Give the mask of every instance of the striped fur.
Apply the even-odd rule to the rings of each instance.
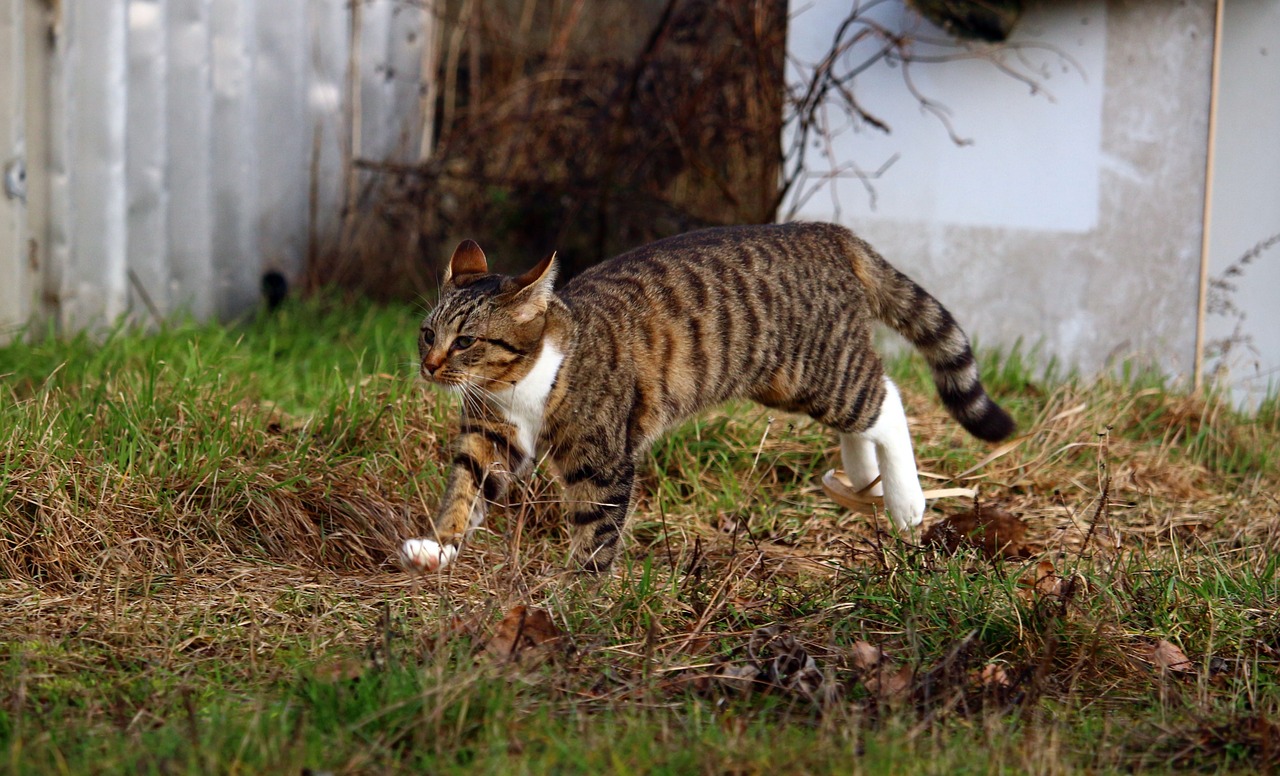
[[[573,530],[575,559],[587,570],[603,570],[614,560],[634,497],[634,479],[641,454],[667,428],[687,416],[731,398],[748,397],[770,407],[807,414],[846,436],[885,433],[876,426],[889,384],[872,342],[874,322],[883,322],[904,336],[928,360],[943,404],[964,427],[980,439],[995,441],[1012,434],[1014,423],[984,392],[967,338],[944,307],[845,228],[821,223],[714,228],[658,241],[591,268],[554,293],[554,256],[516,279],[488,273],[481,249],[469,240],[453,256],[439,305],[425,319],[419,341],[424,378],[459,389],[464,395],[463,419],[447,490],[435,523],[437,542],[455,546],[491,500],[502,500],[514,479],[528,471],[534,452],[546,452],[565,484],[565,515]],[[545,396],[542,420],[532,445],[528,417],[519,417],[504,396]],[[887,436],[904,439],[911,484],[899,484],[905,511],[923,512],[905,425]],[[919,515],[893,515],[900,527],[919,522]],[[543,355],[563,356],[552,369]],[[850,443],[851,452],[873,448]]]

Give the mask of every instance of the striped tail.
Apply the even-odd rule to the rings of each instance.
[[[865,243],[858,239],[859,246],[852,252],[855,272],[866,288],[869,302],[875,317],[902,335],[921,353],[929,365],[941,399],[950,414],[972,435],[984,441],[993,442],[1008,438],[1016,429],[1014,421],[986,392],[980,380],[977,364],[967,337],[948,310],[916,283],[890,265]]]

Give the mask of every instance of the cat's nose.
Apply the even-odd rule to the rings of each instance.
[[[441,353],[432,352],[422,358],[422,370],[426,375],[433,376],[443,368],[445,360],[445,356]]]

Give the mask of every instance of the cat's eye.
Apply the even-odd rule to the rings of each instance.
[[[433,329],[424,327],[421,331],[421,338],[423,343],[428,346],[433,345],[435,340],[435,333]]]
[[[464,335],[455,338],[452,346],[454,350],[464,350],[472,346],[476,342],[474,337]]]

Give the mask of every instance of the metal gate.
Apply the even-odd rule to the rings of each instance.
[[[0,197],[0,339],[27,322],[52,323],[59,331],[109,325],[125,316],[142,322],[186,312],[200,318],[237,316],[255,304],[262,272],[300,273],[309,247],[331,235],[338,222],[353,157],[413,161],[425,150],[421,129],[429,123],[422,73],[429,70],[439,27],[431,3],[380,0],[0,0],[0,164],[5,164],[6,190]]]

